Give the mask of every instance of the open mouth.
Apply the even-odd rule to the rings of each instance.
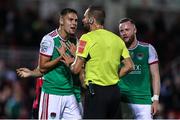
[[[76,30],[76,27],[70,27],[71,30]]]
[[[126,36],[124,36],[123,39],[128,39],[128,37]]]

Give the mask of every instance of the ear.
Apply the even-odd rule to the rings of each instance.
[[[63,17],[61,16],[59,21],[60,25],[63,25]]]
[[[92,17],[90,17],[88,21],[89,24],[93,24],[94,22],[94,18]]]
[[[134,27],[134,33],[136,34],[137,33],[137,29],[135,25]]]

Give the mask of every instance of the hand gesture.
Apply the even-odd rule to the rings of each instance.
[[[32,71],[30,69],[26,68],[18,68],[20,69],[16,69],[16,71],[19,77],[26,78],[32,76]]]
[[[66,47],[67,45],[67,48],[74,57],[75,57],[75,55],[77,47],[76,45],[70,42],[67,42]]]
[[[61,56],[66,53],[66,46],[64,42],[61,42],[61,47],[59,47],[55,46],[55,47]]]
[[[151,111],[152,115],[154,115],[158,112],[158,108],[159,102],[158,100],[154,100],[151,107],[152,113]]]
[[[65,52],[65,48],[66,49],[64,45],[62,43],[62,46],[60,48],[56,47],[57,51],[60,53],[62,58],[59,60],[63,62],[68,66],[72,63],[74,62],[74,58],[69,55],[68,56]]]
[[[72,63],[74,62],[74,58],[69,55],[65,54],[62,56],[63,58],[61,61],[63,62],[68,66]]]

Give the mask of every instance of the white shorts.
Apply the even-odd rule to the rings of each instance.
[[[151,109],[151,105],[147,104],[148,105],[142,104],[137,104],[125,103],[121,103],[122,111],[122,116],[124,113],[126,114],[126,118],[129,113],[129,116],[133,116],[131,115],[133,114],[134,119],[139,120],[137,119],[142,120],[142,119],[147,120],[152,120]],[[123,108],[125,108],[126,112],[125,112],[124,112]],[[128,114],[127,111],[129,112]],[[131,119],[133,118],[128,118]]]
[[[68,95],[64,96],[49,94],[47,94],[42,91],[40,100],[39,113],[39,119],[80,119],[82,118],[80,112],[79,106],[74,95]]]
[[[81,116],[83,116],[83,107],[82,102],[77,103],[79,104],[79,108]]]

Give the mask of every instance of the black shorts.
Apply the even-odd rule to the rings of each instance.
[[[94,91],[95,94],[93,95],[90,93],[88,87],[87,90],[85,92],[84,110],[84,113],[83,118],[87,118],[90,119],[95,118],[106,119],[121,118],[121,114],[118,110],[120,103],[120,90],[117,84],[116,85],[106,86],[101,86],[94,84],[92,84]]]

